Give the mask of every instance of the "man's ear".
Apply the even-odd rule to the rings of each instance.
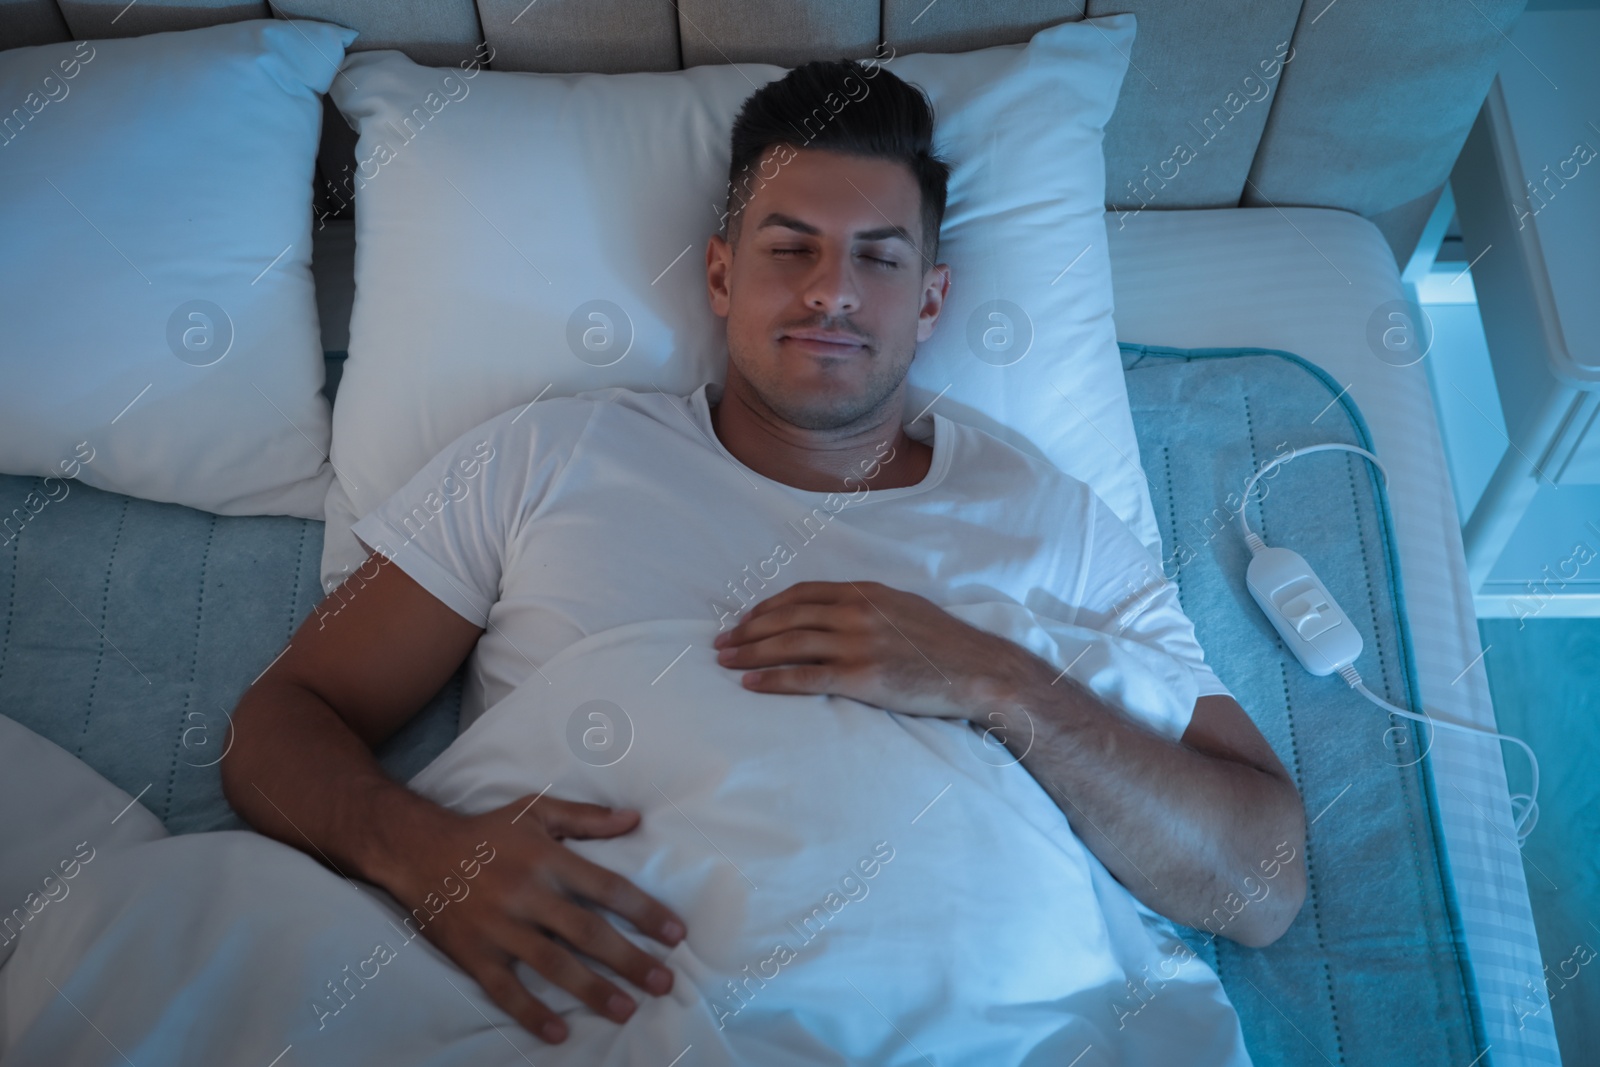
[[[732,247],[721,235],[713,234],[709,239],[706,252],[706,272],[709,302],[714,313],[722,318],[727,318],[730,306],[729,278],[731,269]]]
[[[947,296],[949,288],[951,273],[948,264],[936,264],[925,274],[918,319],[917,342],[925,341],[931,337]]]

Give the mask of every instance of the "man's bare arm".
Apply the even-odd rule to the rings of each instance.
[[[299,627],[286,650],[243,696],[234,714],[222,775],[225,796],[242,817],[263,833],[312,854],[342,874],[384,887],[414,916],[420,930],[479,983],[492,1000],[530,1031],[556,1043],[567,1034],[562,1018],[530,994],[511,966],[519,959],[608,1018],[621,1022],[634,1011],[634,999],[582,963],[556,936],[657,996],[670,991],[673,975],[577,898],[605,907],[668,945],[683,938],[683,920],[615,873],[591,863],[560,843],[562,838],[612,837],[635,829],[639,814],[547,797],[524,797],[501,809],[470,816],[448,810],[387,777],[371,750],[415,716],[463,662],[483,630],[449,608],[377,553]]]
[[[985,720],[1063,811],[1076,834],[1132,893],[1157,913],[1256,948],[1273,942],[1289,927],[1302,905],[1306,889],[1304,808],[1291,778],[1236,700],[1220,695],[1199,698],[1181,742],[1170,741],[1133,722],[1068,678],[1039,681],[1039,674],[1004,708]]]
[[[742,685],[761,692],[836,693],[900,713],[972,720],[1003,741],[1064,812],[1077,835],[1134,895],[1164,916],[1256,947],[1272,942],[1288,928],[1305,897],[1304,813],[1296,788],[1263,737],[1233,699],[1219,696],[1200,699],[1181,742],[1169,740],[1134,723],[1026,648],[957,618],[922,596],[865,580],[842,582],[803,581],[750,607],[740,622],[714,639],[723,666],[746,671]]]
[[[302,623],[285,650],[242,697],[232,718],[233,737],[221,770],[225,796],[236,811],[262,833],[306,851],[343,874],[382,885],[390,872],[384,868],[394,840],[405,840],[449,813],[386,776],[372,750],[411,719],[463,661],[483,631],[441,604],[432,609],[422,601],[414,581],[380,555],[376,554]],[[378,671],[367,669],[380,648],[389,650]]]

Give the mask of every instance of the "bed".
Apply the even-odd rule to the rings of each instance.
[[[1386,461],[1388,487],[1352,460],[1290,466],[1264,515],[1276,544],[1315,545],[1368,578],[1346,595],[1368,605],[1390,699],[1416,698],[1435,715],[1488,727],[1493,721],[1451,493],[1423,367],[1386,358],[1371,343],[1373,316],[1403,297],[1395,262],[1409,253],[1485,87],[1513,4],[1437,28],[1449,45],[1392,31],[1377,44],[1334,14],[1279,3],[1255,9],[1249,41],[1216,30],[1228,22],[1160,5],[1140,10],[1140,34],[1106,142],[1109,261],[1131,413],[1163,542],[1170,549],[1249,468],[1250,452],[1283,436],[1368,444]],[[1212,539],[1181,583],[1184,605],[1211,660],[1281,753],[1293,750],[1312,829],[1313,900],[1286,943],[1262,952],[1205,945],[1236,1006],[1256,1062],[1387,1063],[1401,1048],[1411,1062],[1558,1063],[1503,766],[1492,743],[1413,732],[1410,743],[1432,746],[1426,761],[1377,761],[1388,722],[1331,679],[1308,679],[1239,592],[1244,551],[1229,530]],[[222,800],[214,763],[228,708],[320,598],[321,522],[288,516],[226,516],[84,488],[79,503],[39,512],[4,563],[9,589],[0,697],[31,776],[12,778],[7,809],[74,829],[106,810],[133,840],[244,826]],[[280,14],[356,25],[366,47],[400,47],[421,63],[455,63],[487,40],[506,70],[643,70],[752,59],[789,63],[831,50],[865,55],[880,38],[913,50],[954,51],[1016,41],[1072,13],[1020,6],[980,17],[950,6],[888,5],[879,13],[840,9],[827,23],[798,22],[791,8],[750,15],[681,5],[677,21],[650,6],[612,8],[617,35],[559,9],[442,6],[426,18],[284,7]],[[1280,31],[1298,57],[1269,106],[1239,112],[1239,123],[1169,184],[1148,185],[1149,162],[1164,159],[1177,105],[1156,84],[1222,96],[1241,57],[1270,53]],[[122,17],[93,6],[21,5],[12,45],[170,28],[138,18],[207,20],[204,7]],[[315,267],[330,398],[337,397],[351,296],[349,222],[320,231]],[[389,773],[409,779],[456,738],[464,685],[460,674],[382,754]],[[1395,84],[1365,85],[1347,55],[1358,43],[1402,58],[1439,113],[1391,115],[1376,138],[1372,118]],[[115,659],[162,663],[162,701],[115,693],[97,680]],[[99,625],[50,581],[65,570],[94,575]],[[325,119],[320,171],[335,175],[352,148],[349,131]],[[1335,528],[1319,483],[1337,469],[1354,505]],[[1221,412],[1253,403],[1261,425],[1243,437]],[[1153,457],[1186,451],[1208,457],[1186,475]],[[1409,853],[1413,862],[1371,867],[1374,847]],[[1207,40],[1206,61],[1178,63],[1176,48]],[[1215,406],[1177,417],[1177,398],[1215,397]],[[1437,17],[1419,7],[1393,12],[1410,26]],[[25,496],[32,480],[6,476],[7,493]],[[1340,172],[1317,163],[1333,154],[1358,163]]]
[[[1347,215],[1290,209],[1282,213],[1227,211],[1150,216],[1120,233],[1112,228],[1119,335],[1159,344],[1222,348],[1247,343],[1295,352],[1316,363],[1356,400],[1389,467],[1396,541],[1406,584],[1406,601],[1424,705],[1464,724],[1489,725],[1493,720],[1463,555],[1424,530],[1452,529],[1453,497],[1439,443],[1412,438],[1418,426],[1436,425],[1425,378],[1370,357],[1370,349],[1338,340],[1363,331],[1374,307],[1398,297],[1399,285],[1372,230]],[[1529,1033],[1528,982],[1538,965],[1530,911],[1518,902],[1527,889],[1511,825],[1502,763],[1491,745],[1441,732],[1434,742],[1432,761],[1439,815],[1481,1004],[1498,1037],[1490,1041],[1500,1049],[1519,1046],[1531,1063],[1554,1053],[1553,1040]],[[1224,240],[1250,246],[1236,273],[1204,281],[1194,268]],[[1412,441],[1406,448],[1384,447],[1384,439]],[[1454,624],[1419,625],[1421,619],[1454,620]]]

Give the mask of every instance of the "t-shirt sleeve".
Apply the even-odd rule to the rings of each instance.
[[[1190,667],[1198,686],[1197,696],[1232,695],[1205,661],[1204,652],[1196,638],[1193,624],[1181,608],[1176,584],[1164,576],[1160,562],[1097,494],[1089,491],[1090,507],[1083,587],[1077,601],[1079,609],[1075,620],[1078,624],[1139,641],[1161,649]]]
[[[560,476],[586,428],[593,404],[568,398],[552,398],[541,403],[511,409],[465,433],[441,450],[398,491],[350,527],[368,551],[380,551],[416,582],[458,614],[484,628],[491,609],[500,596],[509,548],[525,516],[538,505]]]

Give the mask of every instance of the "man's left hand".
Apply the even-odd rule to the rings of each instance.
[[[743,621],[714,639],[721,665],[749,671],[741,681],[745,688],[760,692],[840,695],[904,714],[982,720],[987,711],[1010,703],[1027,685],[1050,681],[1055,672],[1049,664],[1013,642],[963,622],[924,597],[875,582],[810,582],[799,583],[751,607]]]

